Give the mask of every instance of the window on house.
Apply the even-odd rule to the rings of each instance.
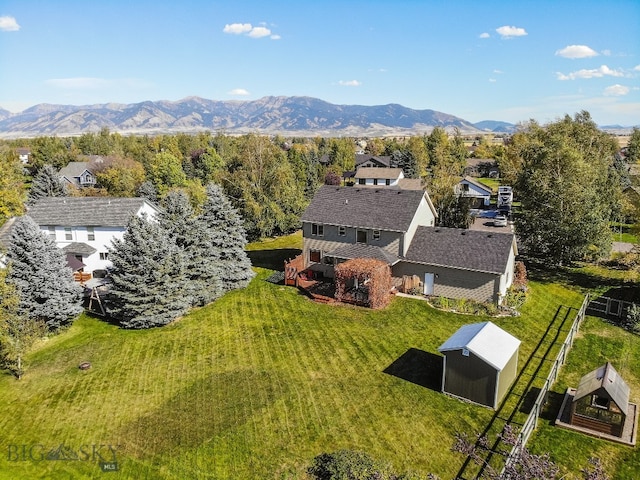
[[[385,179],[385,183],[388,187],[391,183],[391,179]]]
[[[367,231],[365,230],[357,230],[356,242],[359,243],[367,243]]]
[[[310,262],[317,263],[319,263],[321,260],[321,251],[319,250],[310,250],[309,255]]]
[[[373,183],[374,185],[378,185],[378,179],[373,179]]]
[[[48,236],[54,240],[56,239],[56,231],[55,226],[48,226]]]
[[[361,185],[365,185],[366,183],[366,179],[362,178],[358,179],[358,184]]]
[[[99,255],[100,260],[108,260],[108,252],[100,252]]]
[[[312,235],[323,236],[324,232],[324,228],[323,224],[314,224],[316,223],[312,224]]]
[[[95,241],[95,234],[94,227],[87,227],[87,240],[90,241]]]
[[[378,230],[373,230],[373,235],[372,233],[373,239],[374,240],[380,240],[380,231]]]
[[[592,406],[605,409],[609,407],[610,402],[609,398],[597,395],[593,395],[592,400]]]
[[[463,192],[469,192],[469,184],[462,184],[462,188]]]
[[[339,226],[338,229],[338,235],[341,236],[346,236],[346,226]]]
[[[72,230],[70,227],[66,227],[64,228],[65,234],[65,240],[73,240]]]

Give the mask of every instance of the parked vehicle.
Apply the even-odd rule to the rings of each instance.
[[[507,217],[504,215],[496,215],[494,218],[493,225],[496,227],[506,227],[508,223],[507,221]]]

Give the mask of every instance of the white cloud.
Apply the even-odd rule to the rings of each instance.
[[[346,81],[340,80],[338,83],[339,85],[344,86],[356,87],[362,85],[361,81],[353,80]]]
[[[574,80],[579,78],[583,79],[596,78],[607,76],[619,77],[623,77],[625,75],[620,71],[611,69],[605,65],[603,65],[596,69],[584,69],[574,72],[572,72],[566,75],[560,72],[556,73],[558,80]]]
[[[495,70],[494,68],[493,73],[498,74],[503,74],[504,72],[500,70],[496,69]]]
[[[603,54],[601,55],[607,56],[611,56],[611,51],[607,49],[606,49],[601,52]]]
[[[492,83],[496,83],[497,81],[497,80],[493,78],[489,78],[489,82]]]
[[[232,24],[226,24],[223,30],[224,33],[235,34],[241,34],[250,32],[252,29],[252,25],[248,23],[244,24],[238,23]]]
[[[566,47],[555,52],[555,55],[567,58],[575,59],[578,58],[586,58],[593,57],[598,55],[598,53],[589,47],[585,45],[570,45]]]
[[[479,38],[483,39],[490,38],[490,34],[486,32],[484,32],[479,35]]]
[[[640,65],[638,65],[634,67],[633,70],[636,71],[640,71]]]
[[[497,27],[496,32],[503,38],[509,38],[523,36],[528,35],[524,28],[517,27],[513,26],[502,26],[498,28]]]
[[[0,31],[19,31],[20,27],[15,18],[11,16],[0,16]]]
[[[271,35],[271,30],[265,27],[255,27],[251,29],[251,30],[248,34],[249,37],[256,38],[260,38]]]
[[[269,28],[262,26],[254,26],[249,23],[235,23],[233,24],[226,24],[223,29],[224,33],[239,35],[245,35],[254,38],[258,38],[269,37],[273,40],[277,40],[281,39],[281,35],[273,34]]]
[[[230,95],[243,96],[247,96],[251,94],[245,89],[241,88],[235,88],[237,89],[233,89],[227,93]]]
[[[624,86],[622,85],[616,84],[605,88],[604,93],[605,96],[622,96],[627,95],[630,91],[629,87]]]

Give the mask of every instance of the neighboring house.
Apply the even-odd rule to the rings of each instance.
[[[494,159],[476,158],[472,157],[466,159],[466,165],[464,171],[464,176],[497,178],[499,175],[499,170],[497,163]]]
[[[466,298],[482,301],[500,302],[512,282],[517,251],[514,235],[509,233],[495,233],[435,227],[436,211],[426,191],[382,188],[339,187],[325,185],[319,189],[302,217],[304,266],[332,279],[336,263],[355,258],[373,258],[385,261],[391,268],[394,285],[401,286],[404,276],[419,276],[425,294],[455,298]]]
[[[132,215],[147,215],[152,218],[158,213],[159,208],[144,198],[76,197],[46,197],[37,200],[26,212],[39,225],[42,232],[47,233],[65,253],[82,263],[82,267],[72,261],[68,262],[76,271],[81,269],[86,273],[91,273],[95,270],[103,270],[112,266],[108,258],[108,251],[113,239],[122,239],[128,223]]]
[[[491,322],[487,322],[463,325],[444,343],[438,349],[444,356],[442,382],[442,392],[496,409],[507,392],[517,375],[518,350],[521,342],[516,338]]]
[[[484,208],[489,206],[492,193],[492,189],[486,186],[474,179],[466,175],[454,188],[455,194],[470,199],[470,208]]]
[[[28,148],[16,148],[16,151],[22,164],[28,164],[30,160],[31,154],[31,150]]]
[[[355,154],[355,164],[356,168],[366,167],[389,168],[391,163],[391,156],[376,156],[368,154]]]
[[[423,190],[422,180],[418,179],[413,179],[405,178],[402,168],[370,167],[359,167],[354,176],[355,182],[358,186],[381,187],[387,187],[414,190]]]
[[[91,162],[70,162],[68,165],[60,170],[59,174],[62,180],[75,187],[79,188],[96,186],[96,175],[90,171],[91,166]]]

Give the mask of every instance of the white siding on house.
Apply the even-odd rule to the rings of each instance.
[[[406,255],[408,249],[416,231],[419,226],[435,226],[435,214],[431,207],[430,202],[428,202],[425,194],[420,203],[405,235],[402,247],[402,256]]]

